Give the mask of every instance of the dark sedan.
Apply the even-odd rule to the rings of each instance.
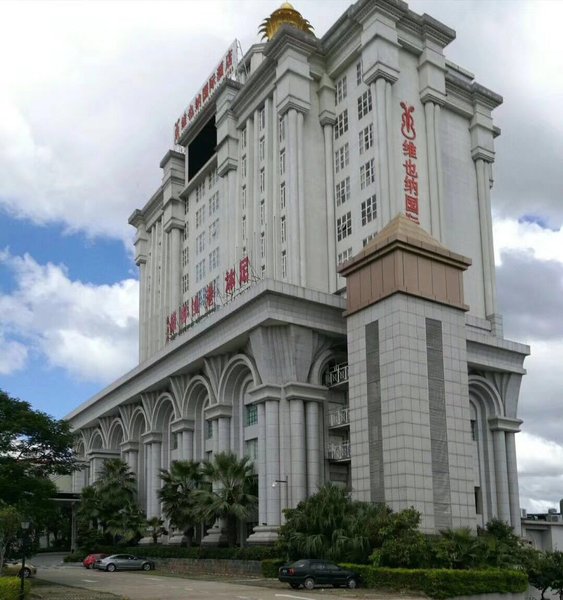
[[[278,579],[282,582],[288,583],[292,588],[296,589],[301,585],[310,590],[317,585],[323,586],[328,585],[335,587],[346,586],[350,588],[356,588],[359,582],[359,578],[358,574],[350,570],[344,569],[329,561],[308,559],[301,559],[289,565],[284,566],[279,569]]]
[[[111,572],[118,570],[141,570],[148,571],[155,568],[155,563],[148,559],[127,554],[115,554],[95,561],[94,569],[103,570]]]

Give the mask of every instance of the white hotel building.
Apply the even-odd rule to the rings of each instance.
[[[239,60],[236,44],[231,47],[175,125],[175,145],[162,158],[163,183],[129,222],[136,228],[136,259],[140,272],[140,364],[67,416],[80,435],[79,451],[88,468],[75,475],[75,490],[94,480],[103,458],[122,457],[138,475],[139,500],[149,517],[162,514],[158,500],[159,470],[177,459],[208,460],[215,452],[228,451],[254,458],[259,484],[259,511],[248,529],[249,543],[274,541],[284,507],[294,507],[327,480],[347,485],[355,499],[386,503],[396,511],[413,505],[421,512],[424,531],[479,525],[497,516],[521,532],[514,436],[521,424],[516,412],[526,346],[503,339],[502,320],[496,309],[491,210],[493,140],[499,133],[490,115],[503,99],[477,83],[472,74],[445,59],[444,48],[456,37],[453,30],[429,16],[414,14],[402,0],[357,0],[320,39],[310,32],[307,22],[286,3],[265,22],[267,42],[256,44]],[[221,541],[220,523],[203,538],[207,544]]]

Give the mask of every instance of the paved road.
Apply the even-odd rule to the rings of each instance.
[[[325,598],[332,600],[350,600],[354,598],[362,598],[394,600],[389,594],[377,593],[366,590],[339,590],[318,588],[313,591],[293,590],[275,582],[264,583],[275,587],[263,587],[256,582],[252,585],[227,581],[208,581],[197,579],[189,579],[171,576],[158,575],[158,571],[146,572],[118,572],[110,573],[93,570],[87,570],[80,566],[61,563],[62,556],[44,556],[39,555],[32,560],[38,567],[37,578],[50,582],[104,592],[108,592],[135,600],[287,600],[318,600]],[[401,600],[421,600],[403,596],[396,595]]]

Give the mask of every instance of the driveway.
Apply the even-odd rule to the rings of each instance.
[[[325,598],[332,600],[359,598],[383,600],[420,600],[420,598],[363,590],[339,590],[318,588],[313,591],[294,590],[274,580],[237,580],[237,584],[230,580],[216,580],[190,579],[158,574],[158,570],[149,572],[117,572],[111,573],[84,569],[81,565],[61,563],[64,555],[38,555],[31,560],[38,566],[37,578],[46,581],[63,585],[74,586],[94,591],[111,593],[133,600],[224,600],[318,600]]]

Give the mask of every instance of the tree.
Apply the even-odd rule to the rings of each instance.
[[[14,507],[3,505],[5,506],[0,506],[0,576],[1,574],[1,567],[4,563],[4,557],[8,546],[16,537],[19,531],[21,519],[20,515]]]
[[[211,462],[204,464],[203,469],[204,478],[212,486],[192,491],[196,506],[195,513],[198,519],[203,522],[210,522],[219,519],[225,519],[226,523],[228,543],[232,548],[236,543],[237,523],[245,521],[256,506],[258,501],[255,488],[255,480],[253,466],[248,457],[239,458],[231,453],[218,453]]]
[[[134,509],[136,498],[136,479],[134,474],[126,463],[120,459],[115,458],[104,461],[97,480],[90,486],[83,488],[78,513],[79,525],[81,538],[90,537],[88,530],[101,528],[102,532],[111,535],[115,541],[117,537],[133,539],[146,525],[144,515]]]
[[[160,517],[154,516],[145,521],[145,528],[150,534],[152,538],[154,544],[158,544],[158,538],[163,535],[167,535],[169,533],[164,526],[164,522]]]
[[[42,412],[33,410],[29,403],[11,397],[0,389],[0,496],[0,501],[17,508],[22,515],[33,520],[35,526],[39,527],[49,521],[54,510],[54,506],[50,499],[56,494],[56,487],[48,477],[54,474],[68,474],[77,469],[77,462],[72,448],[74,439],[68,423],[63,420],[57,420]]]
[[[145,513],[137,506],[135,502],[130,501],[110,518],[109,518],[106,524],[106,530],[113,538],[113,543],[115,544],[120,542],[126,544],[132,541],[138,541],[144,533],[147,523]]]
[[[193,536],[194,527],[198,521],[194,496],[193,492],[200,488],[203,478],[200,462],[190,461],[173,461],[169,471],[162,469],[160,475],[163,484],[158,494],[162,504],[163,513],[169,520],[171,525],[181,530],[187,538],[190,547]]]
[[[552,553],[547,553],[536,550],[532,548],[528,548],[522,553],[524,569],[527,573],[530,585],[541,591],[541,600],[545,600],[545,594],[553,585],[554,587],[557,574],[556,561],[553,557]]]

